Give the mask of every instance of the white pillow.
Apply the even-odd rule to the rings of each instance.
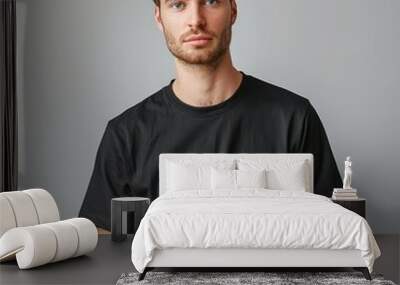
[[[260,160],[238,159],[237,163],[239,169],[243,170],[266,169],[267,171],[267,187],[265,188],[276,190],[284,190],[301,191],[305,192],[310,189],[309,172],[310,171],[306,160],[297,161],[291,160],[275,160],[277,161],[269,160]]]
[[[240,188],[267,188],[267,172],[264,168],[260,170],[234,170],[236,171],[237,181],[237,187]]]
[[[238,190],[241,188],[266,188],[267,184],[267,178],[265,169],[259,170],[239,170],[219,169],[211,168],[211,189],[216,190],[222,189],[229,190]]]
[[[211,188],[212,190],[223,189],[230,189],[228,190],[236,189],[236,170],[224,169],[219,169],[211,168]]]
[[[210,190],[211,188],[211,175],[210,171],[211,167],[218,169],[234,169],[235,165],[235,160],[220,160],[216,161],[194,160],[166,160],[166,191],[180,191],[197,189]]]
[[[306,171],[306,165],[303,161],[302,163],[294,164],[293,168],[283,169],[285,170],[279,169],[274,169],[268,172],[268,182],[269,180],[268,188],[280,190],[286,190],[301,191],[305,192],[308,187]]]

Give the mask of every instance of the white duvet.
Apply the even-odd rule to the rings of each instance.
[[[132,242],[131,258],[136,269],[141,273],[152,258],[154,249],[161,249],[173,247],[186,248],[190,247],[199,248],[303,248],[330,249],[358,249],[370,272],[372,272],[374,260],[381,254],[367,221],[360,216],[334,203],[327,197],[306,192],[258,189],[243,189],[239,191],[212,193],[193,191],[183,191],[166,193],[153,201],[141,222]]]

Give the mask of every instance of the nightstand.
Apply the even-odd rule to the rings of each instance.
[[[112,198],[111,203],[111,229],[112,241],[122,241],[126,239],[128,234],[127,215],[129,213],[133,213],[134,218],[132,222],[133,222],[133,232],[128,233],[134,234],[139,226],[140,222],[148,208],[151,202],[149,198],[141,197],[121,197],[119,198]]]
[[[331,198],[332,201],[344,207],[345,208],[350,210],[356,213],[365,218],[366,218],[366,199],[364,198],[360,198],[353,200],[347,200],[333,199]]]

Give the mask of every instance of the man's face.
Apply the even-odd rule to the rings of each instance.
[[[156,7],[155,16],[159,29],[163,32],[168,48],[173,55],[180,60],[188,64],[213,65],[228,51],[231,39],[231,29],[237,14],[236,4],[234,0],[160,0],[160,8]],[[190,39],[194,37],[202,37],[194,41]]]

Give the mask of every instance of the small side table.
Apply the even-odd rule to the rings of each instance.
[[[350,210],[358,214],[364,218],[366,218],[366,199],[364,198],[360,198],[353,200],[347,200],[333,199],[331,198],[332,201],[344,207],[345,208]]]
[[[141,197],[122,197],[118,198],[113,198],[111,201],[111,229],[112,241],[122,241],[126,239],[127,235],[127,212],[133,212],[134,218],[134,227],[133,234],[135,233],[141,221],[151,202],[149,198]]]

